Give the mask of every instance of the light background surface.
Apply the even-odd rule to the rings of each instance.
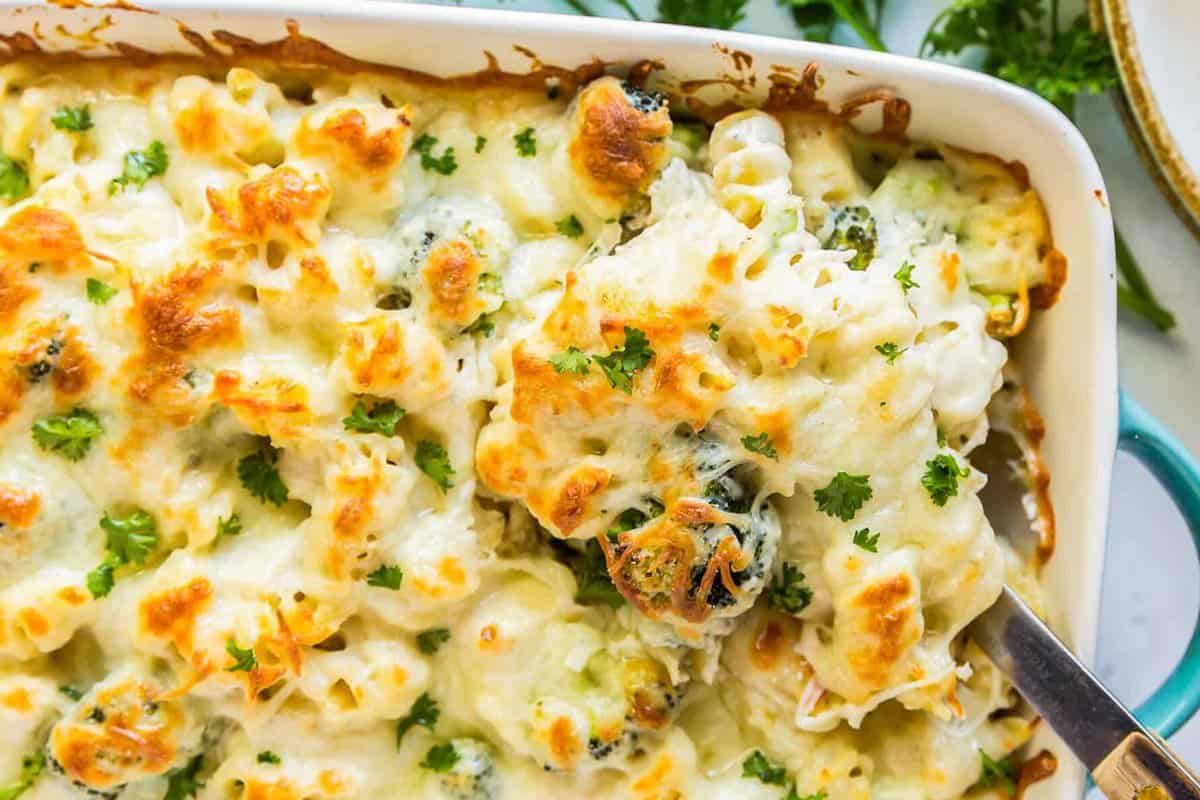
[[[1119,327],[1119,356],[1122,385],[1165,424],[1194,454],[1200,450],[1200,244],[1178,219],[1139,161],[1110,97],[1081,99],[1077,112],[1078,123],[1095,152],[1106,179],[1115,218],[1161,300],[1177,314],[1178,326],[1166,337],[1137,319],[1122,315]],[[1184,522],[1162,489],[1133,458],[1118,453],[1115,464],[1096,672],[1120,698],[1131,705],[1141,701],[1161,682],[1182,653],[1200,606],[1200,568]],[[884,37],[892,51],[914,55],[929,22],[946,3],[942,0],[890,0],[884,22]],[[799,36],[789,16],[771,0],[749,0],[747,17],[736,29],[770,35]],[[571,13],[565,0],[466,0],[471,6]],[[1171,744],[1195,767],[1200,766],[1200,717],[1176,734]],[[1200,24],[1200,5],[1188,0],[1171,4],[1193,30]],[[612,0],[583,0],[596,13],[622,18],[626,16]],[[655,19],[655,2],[631,0],[645,19]],[[1184,87],[1186,70],[1179,72],[1180,95],[1195,98],[1195,81]],[[1200,54],[1193,47],[1190,74],[1200,74]],[[856,43],[852,35],[840,29],[834,41]],[[1064,13],[1076,4],[1063,2]]]

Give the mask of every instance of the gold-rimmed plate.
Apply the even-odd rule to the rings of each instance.
[[[1195,0],[1158,0],[1149,3],[1132,0],[1089,0],[1093,24],[1104,27],[1110,37],[1124,92],[1123,112],[1131,137],[1155,178],[1182,219],[1196,235],[1200,237],[1200,107],[1195,88],[1200,84],[1200,7]]]

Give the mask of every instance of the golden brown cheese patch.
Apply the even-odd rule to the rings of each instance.
[[[182,655],[189,655],[192,649],[192,637],[197,618],[209,605],[213,592],[212,584],[205,577],[195,577],[189,583],[145,597],[139,605],[139,615],[142,628],[153,637],[170,640]]]
[[[287,378],[269,377],[245,385],[239,372],[224,369],[215,375],[212,395],[220,403],[234,410],[239,420],[251,431],[278,439],[286,439],[298,437],[313,422],[313,415],[308,402],[310,394],[305,386]]]
[[[875,687],[885,686],[894,667],[922,635],[919,603],[911,577],[902,573],[884,579],[865,588],[850,601],[852,607],[862,619],[855,642],[850,648],[847,657],[849,664],[863,682]]]
[[[39,513],[41,502],[39,496],[36,492],[0,482],[0,523],[13,529],[19,531],[29,528]]]
[[[38,295],[37,289],[28,283],[24,278],[28,268],[8,263],[0,263],[0,326],[7,328],[13,325],[22,307],[28,302]]]
[[[129,393],[135,399],[148,405],[161,403],[165,409],[172,409],[187,399],[188,389],[181,380],[187,371],[185,357],[207,347],[234,340],[239,332],[240,316],[234,307],[203,303],[205,295],[212,289],[222,272],[220,265],[197,263],[178,267],[148,286],[135,281],[132,287],[134,302],[131,321],[138,333],[142,346],[141,351],[127,360],[123,370],[131,375]]]
[[[523,342],[518,342],[513,346],[511,357],[513,380],[512,418],[524,424],[532,424],[544,415],[557,416],[570,412],[593,419],[615,413],[614,394],[598,371],[593,370],[586,376],[578,376],[572,373],[558,373],[547,358],[529,352]]]
[[[807,354],[810,332],[804,321],[802,316],[785,307],[770,304],[766,307],[769,322],[769,326],[754,329],[751,336],[763,357],[764,363],[770,363],[781,369],[789,369],[797,365]]]
[[[583,744],[576,735],[573,723],[568,717],[557,717],[552,723],[547,734],[547,742],[549,751],[555,766],[561,769],[568,770],[573,769],[576,761],[583,750]]]
[[[56,270],[72,270],[88,266],[89,257],[81,234],[73,219],[64,212],[41,206],[26,206],[9,217],[0,228],[0,261],[4,266],[28,269],[32,264],[47,265]]]
[[[581,178],[587,190],[611,208],[621,208],[634,196],[646,191],[669,157],[667,141],[671,131],[671,122],[666,106],[648,114],[634,107],[617,79],[606,77],[593,82],[579,94],[573,121],[573,133],[567,150],[576,175]]]
[[[364,469],[349,470],[338,473],[333,479],[330,487],[333,500],[330,520],[332,535],[322,563],[327,575],[336,580],[344,580],[350,577],[351,569],[361,562],[358,556],[365,552],[369,528],[375,516],[375,497],[384,481],[382,462],[373,458]]]
[[[411,135],[410,108],[380,111],[389,124],[377,125],[373,132],[365,114],[357,108],[340,109],[326,115],[319,125],[314,126],[312,115],[308,115],[302,120],[295,136],[296,143],[302,155],[330,157],[341,169],[351,173],[367,173],[373,176],[385,175],[395,169],[405,156]]]
[[[252,777],[245,780],[243,791],[240,796],[242,800],[301,800],[303,795],[300,789],[286,779],[282,778],[271,781],[263,781],[257,778]]]
[[[211,224],[218,236],[218,245],[242,242],[264,244],[274,241],[300,246],[313,245],[320,238],[320,222],[328,211],[331,193],[327,184],[321,176],[306,177],[293,167],[281,166],[259,178],[244,182],[231,196],[212,187],[206,189],[207,202],[212,211]]]
[[[487,305],[481,297],[477,288],[479,276],[483,270],[474,250],[469,244],[457,239],[451,239],[432,248],[422,271],[422,277],[432,296],[430,312],[435,318],[461,326],[469,324],[487,309]]]
[[[598,467],[583,465],[572,470],[553,485],[531,492],[529,506],[539,517],[552,523],[556,534],[566,537],[588,516],[592,500],[608,486],[611,476],[607,470]]]
[[[78,781],[94,789],[108,789],[138,778],[162,774],[173,765],[177,749],[176,737],[184,722],[183,712],[172,703],[159,700],[148,687],[132,680],[97,692],[94,704],[82,704],[75,718],[62,720],[53,729],[50,739],[51,753],[71,780]]]
[[[433,336],[416,326],[410,330],[405,326],[411,324],[385,314],[379,314],[364,320],[345,324],[339,358],[348,373],[355,392],[386,395],[406,388],[430,397],[445,393],[447,381],[444,367],[445,351]],[[409,346],[415,351],[410,359]]]

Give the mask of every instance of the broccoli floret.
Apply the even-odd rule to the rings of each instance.
[[[862,206],[847,206],[838,210],[833,219],[833,230],[823,243],[823,247],[830,249],[854,249],[855,256],[847,263],[850,269],[858,271],[865,270],[874,258],[877,239],[877,230],[876,223],[868,209]]]
[[[667,107],[667,99],[660,93],[635,87],[623,80],[622,87],[632,106],[643,113],[652,113]]]
[[[443,796],[457,800],[490,800],[500,795],[500,781],[495,769],[494,758],[490,747],[480,740],[471,738],[456,738],[449,742],[455,756],[452,764],[436,773]]]

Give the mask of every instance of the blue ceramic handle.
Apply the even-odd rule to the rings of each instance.
[[[1122,390],[1119,402],[1119,446],[1139,459],[1163,485],[1186,520],[1199,556],[1200,554],[1200,466],[1181,444],[1154,418]],[[1164,737],[1172,735],[1195,714],[1200,704],[1200,618],[1199,616],[1182,659],[1166,680],[1134,713],[1144,724]]]

